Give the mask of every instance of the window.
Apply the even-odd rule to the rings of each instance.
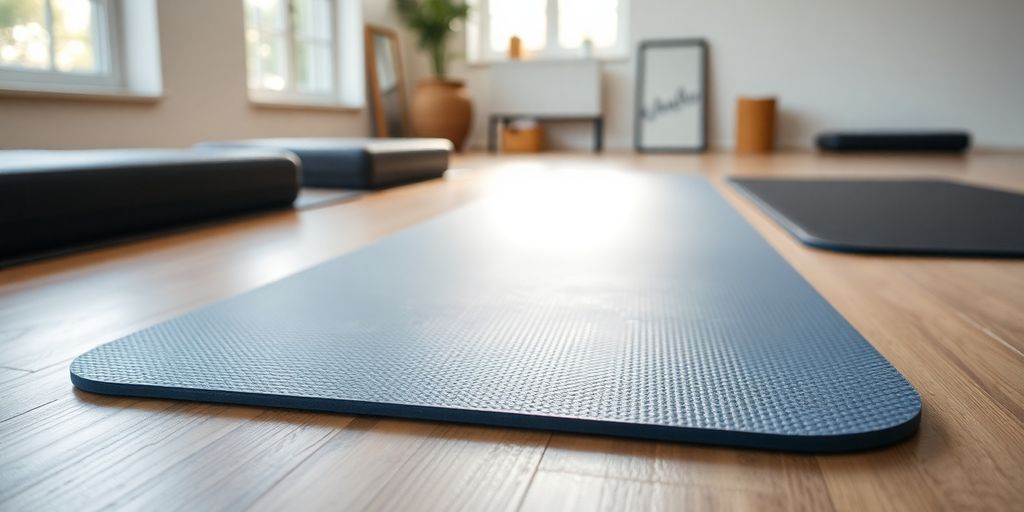
[[[107,94],[129,94],[152,95],[159,94],[159,53],[156,33],[155,0],[133,0],[124,6],[117,0],[0,0],[0,89],[13,90]],[[142,34],[133,52],[124,51],[123,41],[137,34]],[[130,20],[135,26],[127,29]],[[135,60],[143,62],[134,67]]]
[[[358,11],[352,12],[359,0],[245,0],[247,62],[250,97],[258,102],[336,105],[360,105],[361,90],[353,82],[362,83],[362,74],[352,72],[359,48],[351,49],[353,38],[349,37],[353,19],[358,23],[359,17]]]
[[[467,29],[467,41],[468,53],[471,61],[489,61],[506,59],[510,39],[514,36],[521,38],[523,51],[530,57],[570,58],[584,56],[586,41],[593,47],[593,56],[601,58],[616,58],[628,56],[628,45],[625,28],[628,15],[628,0],[476,0],[471,2],[473,8]]]
[[[3,0],[0,4],[0,65],[9,81],[43,82],[90,85],[111,85],[116,81],[118,69],[111,39],[113,33],[109,30],[114,12],[105,0]]]

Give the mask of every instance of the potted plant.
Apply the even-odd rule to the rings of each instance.
[[[446,138],[452,141],[456,148],[461,149],[467,138],[472,118],[472,104],[467,95],[463,81],[450,79],[447,75],[448,54],[447,45],[449,36],[453,33],[453,27],[466,18],[469,11],[469,5],[451,0],[396,0],[398,12],[409,28],[418,34],[420,47],[427,51],[431,60],[434,77],[422,80],[418,83],[412,99],[411,120],[414,133],[418,136]]]

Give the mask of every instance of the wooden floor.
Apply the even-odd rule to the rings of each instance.
[[[557,155],[515,158],[461,157],[445,179],[369,194],[341,204],[297,212],[274,212],[0,270],[0,510],[180,509],[184,510],[320,508],[412,510],[716,509],[891,510],[1024,510],[1024,261],[843,255],[804,248],[721,182],[722,175],[820,174],[830,176],[947,176],[1024,191],[1024,154],[980,154],[967,157],[828,157],[800,154],[740,158],[729,156],[622,156]],[[81,352],[194,308],[257,287],[356,248],[482,196],[500,195],[510,186],[541,186],[549,170],[602,168],[636,172],[701,172],[712,178],[725,196],[920,392],[924,405],[920,432],[907,442],[880,451],[846,455],[810,456],[507,429],[195,403],[102,397],[73,390],[68,375],[69,361]]]

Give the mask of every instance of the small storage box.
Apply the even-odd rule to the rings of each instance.
[[[543,150],[544,133],[542,127],[536,123],[511,123],[503,128],[502,133],[502,151],[509,153],[535,153]]]

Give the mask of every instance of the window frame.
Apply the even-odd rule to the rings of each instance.
[[[507,51],[494,51],[490,46],[489,0],[467,0],[471,7],[470,15],[466,25],[466,54],[470,64],[484,64],[508,61]],[[558,43],[559,15],[558,0],[546,0],[546,45],[544,49],[524,52],[525,58],[531,60],[555,60],[578,59],[583,57],[581,48],[564,48]],[[605,48],[594,48],[592,57],[599,60],[621,60],[628,59],[630,54],[629,25],[631,11],[630,0],[618,0],[618,17],[617,40],[613,46]]]
[[[297,47],[300,39],[295,30],[296,25],[294,0],[280,0],[286,3],[287,20],[284,33],[287,55],[287,73],[285,89],[278,91],[260,87],[253,87],[249,80],[249,66],[251,60],[247,42],[246,47],[246,86],[250,101],[256,104],[268,105],[325,107],[330,108],[359,108],[363,106],[362,91],[359,87],[358,96],[352,92],[355,87],[346,84],[346,73],[352,70],[351,55],[362,52],[362,47],[347,48],[353,44],[351,38],[344,32],[352,28],[343,20],[350,17],[360,20],[358,7],[352,5],[359,0],[330,0],[330,56],[332,64],[330,91],[320,92],[301,91],[296,87],[298,74]],[[250,27],[249,15],[246,10],[244,22],[245,29],[243,33],[246,37]],[[361,59],[357,66],[362,67]]]
[[[124,93],[127,87],[123,54],[124,28],[121,4],[122,0],[90,0],[93,10],[92,14],[97,26],[93,41],[97,62],[97,73],[91,73],[55,70],[54,55],[55,40],[53,36],[52,13],[52,0],[45,0],[47,30],[50,35],[50,42],[48,50],[50,54],[50,69],[37,69],[0,65],[0,89],[19,92],[62,92],[94,94]]]

